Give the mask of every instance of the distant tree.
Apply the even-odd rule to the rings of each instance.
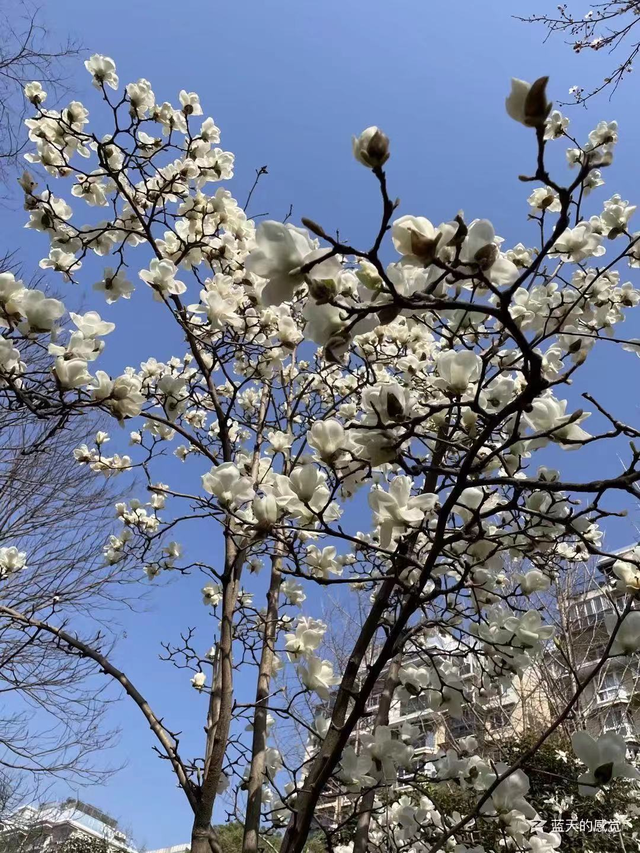
[[[54,847],[51,853],[110,853],[116,849],[110,845],[104,838],[96,838],[79,832],[61,844]]]
[[[562,34],[576,55],[586,52],[604,52],[621,57],[621,61],[612,60],[612,67],[600,84],[591,89],[573,85],[570,92],[574,103],[583,104],[596,95],[608,89],[611,95],[631,72],[640,49],[640,0],[604,0],[604,2],[588,4],[586,14],[584,4],[568,3],[559,4],[555,14],[542,13],[524,17],[517,16],[521,21],[544,25],[549,35]]]
[[[96,632],[96,642],[110,646],[116,633],[112,629],[114,604],[128,597],[130,583],[137,581],[140,573],[131,574],[131,562],[125,559],[109,564],[103,554],[105,532],[114,525],[113,501],[121,495],[112,482],[96,474],[88,478],[79,469],[73,454],[79,443],[98,428],[101,420],[94,417],[43,421],[33,409],[3,395],[0,399],[0,555],[6,561],[23,552],[26,561],[20,572],[2,571],[4,603],[64,623],[71,617],[86,619]],[[9,620],[0,618],[0,690],[4,699],[0,713],[0,815],[4,798],[2,791],[9,788],[14,807],[19,795],[31,798],[55,776],[95,782],[103,780],[106,771],[97,769],[95,758],[107,748],[115,735],[102,725],[109,704],[103,683],[97,681],[87,660],[69,654],[40,632],[33,631],[27,636]],[[29,340],[22,348],[22,357],[42,360],[41,351]]]
[[[545,823],[544,831],[549,832],[559,830],[561,834],[561,850],[565,853],[592,851],[596,853],[612,853],[627,850],[637,850],[640,819],[638,812],[640,800],[637,786],[627,780],[615,779],[607,790],[590,799],[579,796],[575,780],[580,771],[580,764],[574,756],[570,740],[563,735],[556,735],[548,740],[521,766],[530,781],[526,799]],[[464,814],[475,798],[472,789],[453,782],[446,787],[425,782],[422,790],[442,812],[451,814],[457,811]],[[481,841],[486,853],[503,853],[509,835],[500,823],[489,818],[482,821],[462,840],[471,846]],[[533,733],[521,738],[515,738],[500,743],[501,759],[509,764],[535,744],[537,736]],[[611,830],[617,823],[619,830]],[[603,831],[598,831],[598,820]],[[570,828],[574,822],[577,828]]]
[[[27,0],[0,0],[0,180],[5,180],[16,163],[25,141],[23,122],[27,102],[23,93],[23,86],[34,79],[48,82],[54,96],[62,94],[66,89],[65,60],[78,55],[79,45],[70,37],[60,43],[52,39],[40,8]]]

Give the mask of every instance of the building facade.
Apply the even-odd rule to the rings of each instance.
[[[117,821],[97,808],[76,799],[69,799],[65,801],[25,806],[16,811],[5,823],[0,830],[0,845],[9,853],[40,853],[44,851],[56,851],[73,839],[80,837],[105,843],[108,850],[114,853],[138,853],[129,842],[126,835],[119,827]]]

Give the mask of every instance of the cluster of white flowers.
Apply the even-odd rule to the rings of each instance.
[[[30,227],[50,241],[41,265],[76,283],[88,253],[111,259],[93,286],[106,313],[113,302],[146,296],[175,324],[186,351],[163,362],[151,356],[113,376],[94,366],[116,326],[93,309],[81,315],[5,273],[0,276],[0,387],[43,401],[48,379],[53,381],[56,412],[95,407],[121,423],[140,418],[130,436],[130,454],[103,455],[106,432],[75,450],[78,462],[107,475],[139,466],[146,474],[151,498],[117,504],[122,531],[105,546],[105,560],[115,565],[127,552],[139,553],[149,579],[182,567],[182,545],[163,536],[186,519],[208,518],[225,532],[224,571],[195,560],[185,566],[207,572],[201,600],[220,620],[215,645],[202,659],[186,648],[194,689],[207,694],[220,678],[218,643],[245,644],[247,661],[263,650],[262,678],[282,679],[271,713],[300,720],[299,694],[317,710],[304,763],[289,779],[279,750],[268,745],[259,778],[264,816],[280,827],[295,807],[307,815],[322,793],[313,787],[323,761],[336,782],[353,794],[393,785],[413,759],[418,731],[377,722],[351,742],[360,683],[370,692],[412,620],[436,621],[439,636],[465,638],[467,653],[483,665],[479,683],[463,681],[459,659],[443,649],[401,665],[396,696],[417,697],[435,714],[460,718],[466,705],[491,695],[540,656],[555,630],[527,598],[546,590],[567,563],[602,551],[600,485],[593,505],[563,484],[560,472],[531,463],[533,453],[554,443],[559,450],[578,450],[610,436],[564,396],[600,338],[618,340],[616,328],[640,301],[640,294],[613,266],[640,267],[640,234],[628,233],[635,207],[616,193],[592,216],[583,218],[584,199],[599,186],[618,139],[617,124],[602,122],[568,158],[578,171],[567,189],[550,178],[544,164],[545,147],[567,136],[568,121],[546,99],[546,77],[530,84],[515,79],[506,107],[510,117],[535,131],[540,153],[529,210],[551,236],[538,247],[506,246],[489,219],[466,221],[462,212],[437,225],[422,215],[395,216],[383,168],[391,153],[389,139],[374,126],[352,140],[354,156],[381,185],[382,224],[372,249],[363,251],[330,237],[318,223],[252,222],[226,188],[207,189],[233,175],[233,155],[217,147],[221,134],[194,92],[180,91],[179,104],[157,103],[149,80],[131,82],[111,101],[120,84],[113,60],[94,54],[85,64],[99,93],[123,119],[119,132],[93,134],[86,107],[75,101],[60,111],[44,109],[46,94],[37,83],[25,89],[36,115],[27,121],[32,146],[26,157],[54,178],[72,179],[72,204],[38,187],[27,172],[21,180]],[[526,775],[469,753],[464,746],[441,753],[434,765],[434,779],[452,781],[482,798],[484,819],[498,819],[513,845],[543,853],[558,848],[554,834],[535,833]],[[366,642],[357,643],[343,675],[325,647],[326,622],[307,612],[291,616],[288,608],[314,607],[312,591],[332,586],[367,594]],[[453,824],[425,797],[402,796],[375,812],[371,830],[420,853],[420,832],[447,833]],[[582,787],[633,775],[613,739],[592,744],[582,737],[575,747],[589,769]],[[152,468],[173,441],[172,455],[196,473],[191,492],[158,484]],[[640,611],[614,625],[613,655],[640,651]],[[50,377],[28,373],[19,343],[36,337],[51,357]],[[264,610],[240,579],[258,571],[266,557],[272,561],[272,581]],[[640,560],[635,553],[619,559],[613,568],[623,590],[637,592]],[[370,510],[370,530],[355,530],[344,503],[358,492]],[[256,785],[251,768],[221,772],[215,789]],[[137,294],[127,277],[138,245],[151,251],[137,277],[146,285]],[[26,555],[1,548],[2,574],[22,568]],[[384,264],[378,252],[387,231],[397,254]],[[83,204],[105,211],[103,221],[82,222]],[[624,474],[626,486],[640,479],[635,457]],[[233,705],[228,717],[247,714]]]

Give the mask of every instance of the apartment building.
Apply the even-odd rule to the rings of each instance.
[[[501,747],[509,739],[541,731],[564,710],[576,691],[576,675],[582,681],[589,676],[602,658],[609,636],[605,619],[625,606],[625,600],[610,579],[613,560],[581,568],[578,574],[579,581],[569,594],[549,604],[551,611],[557,610],[556,642],[549,643],[540,661],[502,686],[498,696],[485,697],[476,689],[474,702],[464,706],[461,717],[433,712],[424,694],[392,701],[388,725],[399,730],[408,723],[420,729],[411,767],[400,771],[398,785],[400,789],[418,776],[429,775],[434,756],[458,739],[472,735],[478,740],[480,751],[499,759]],[[624,737],[632,754],[640,753],[640,662],[637,658],[617,657],[608,660],[585,689],[564,727],[566,735],[577,729],[585,729],[595,736],[613,730]],[[320,823],[338,825],[350,797],[336,785],[319,806],[316,817]],[[371,729],[383,689],[383,677],[366,703],[367,716],[360,723],[351,742],[357,747],[361,733]],[[481,683],[478,661],[474,655],[460,655],[460,679],[468,686]],[[455,642],[451,639],[439,638],[443,654],[456,658]],[[630,549],[619,551],[620,557]]]
[[[137,853],[136,849],[130,844],[125,833],[120,829],[116,820],[95,807],[76,799],[68,799],[62,802],[52,802],[39,805],[27,805],[17,810],[0,829],[0,847],[15,853],[42,853],[43,851],[54,850],[78,835],[105,842],[112,853]]]
[[[609,631],[606,624],[607,618],[622,610],[627,604],[626,599],[609,580],[608,573],[611,564],[602,566],[602,577],[589,581],[581,591],[567,601],[563,620],[564,650],[568,658],[567,662],[555,660],[550,672],[555,680],[558,696],[570,695],[575,688],[576,675],[582,682],[592,676],[579,699],[572,717],[576,728],[584,728],[594,735],[614,730],[624,737],[631,751],[635,753],[640,749],[640,663],[636,657],[617,656],[610,659],[593,675],[603,656],[609,639]]]
[[[518,737],[550,720],[550,708],[541,683],[539,667],[533,668],[502,686],[498,695],[490,696],[477,695],[481,677],[478,659],[459,646],[451,637],[435,636],[429,640],[429,652],[459,663],[459,674],[466,695],[471,695],[472,686],[477,697],[473,704],[464,704],[461,717],[433,711],[424,693],[403,698],[395,697],[390,708],[389,726],[398,731],[408,724],[420,731],[412,741],[414,753],[410,767],[401,768],[398,775],[398,788],[408,787],[416,778],[423,778],[433,772],[433,759],[460,738],[472,735],[477,739],[483,752],[493,754],[499,759],[500,744],[510,737]],[[316,810],[316,820],[326,826],[337,826],[349,812],[350,795],[333,782],[333,787],[323,798]],[[371,731],[384,686],[384,675],[367,701],[365,718],[360,721],[351,741],[357,752],[362,733]],[[407,656],[406,665],[412,664],[411,656]]]

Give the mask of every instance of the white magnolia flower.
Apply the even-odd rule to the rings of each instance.
[[[479,379],[482,369],[482,360],[476,353],[469,350],[446,350],[437,357],[437,367],[438,373],[446,388],[456,394],[461,395],[466,392],[470,384],[475,382]]]
[[[140,118],[144,118],[155,103],[155,97],[150,82],[143,78],[134,83],[129,83],[126,87],[126,91],[130,101],[133,112]]]
[[[218,584],[209,584],[202,588],[203,602],[204,604],[210,606],[215,607],[222,601],[223,595],[222,587]]]
[[[97,370],[92,385],[92,395],[94,399],[104,402],[114,416],[120,420],[127,418],[134,417],[140,413],[144,400],[141,390],[142,383],[137,376],[126,373],[112,380],[105,371]]]
[[[613,573],[619,578],[618,587],[623,591],[635,591],[640,590],[640,547],[636,547],[632,551],[625,554],[622,558],[615,561],[612,568]]]
[[[36,333],[51,332],[57,320],[61,318],[65,312],[63,303],[56,299],[47,297],[41,291],[33,290],[22,290],[19,299],[19,309],[25,320],[20,324],[20,328],[26,333]]]
[[[12,316],[20,316],[20,303],[22,296],[26,291],[22,281],[16,279],[13,273],[9,272],[0,273],[0,307],[3,313]],[[0,325],[6,325],[6,321],[0,318]]]
[[[434,494],[427,494],[411,495],[413,483],[410,477],[401,475],[395,477],[390,483],[388,493],[379,487],[374,487],[369,494],[369,503],[375,514],[376,523],[380,525],[380,543],[382,547],[388,547],[394,537],[409,527],[418,527],[422,525],[426,518],[432,516],[438,505],[438,497]]]
[[[409,745],[404,743],[400,738],[396,737],[394,731],[388,726],[380,725],[375,728],[374,733],[364,732],[360,735],[363,748],[372,758],[381,764],[382,779],[389,781],[395,780],[397,767],[408,767],[415,750]]]
[[[287,602],[294,606],[299,606],[306,598],[301,584],[295,580],[290,579],[281,584],[281,591]]]
[[[504,623],[505,629],[513,632],[514,639],[518,641],[517,645],[524,649],[531,650],[536,650],[540,648],[542,642],[551,638],[555,632],[554,626],[543,624],[540,614],[537,610],[531,610],[520,617],[513,616],[506,619]]]
[[[201,672],[197,672],[191,679],[191,684],[196,690],[201,691],[205,688],[206,684],[206,677],[205,673]]]
[[[565,449],[576,449],[591,436],[579,426],[589,415],[589,413],[580,412],[573,415],[566,415],[567,400],[557,400],[549,393],[534,400],[529,410],[524,415],[525,420],[535,432],[543,434],[542,440],[548,439],[557,443]]]
[[[102,320],[99,314],[95,311],[89,311],[82,315],[70,312],[69,316],[78,329],[85,338],[93,338],[106,335],[113,331],[116,328],[114,323]]]
[[[610,652],[611,656],[620,655],[629,655],[640,651],[640,611],[635,610],[630,612],[625,616],[616,633]],[[611,634],[617,623],[617,618],[613,613],[605,618],[605,624]]]
[[[330,574],[338,575],[342,573],[342,563],[336,559],[336,548],[333,546],[327,546],[321,549],[314,545],[308,546],[305,559],[312,576],[320,578],[327,578]]]
[[[523,771],[516,770],[499,783],[492,793],[489,801],[482,806],[482,813],[505,815],[512,811],[516,810],[528,818],[534,817],[536,813],[534,808],[525,800],[525,796],[529,789],[530,785],[529,779]],[[481,774],[481,783],[483,787],[488,787],[508,769],[508,764],[498,763],[491,767],[486,766],[485,772]]]
[[[511,91],[505,102],[507,113],[513,119],[529,127],[539,127],[544,125],[551,109],[551,104],[547,102],[546,91],[547,77],[541,77],[532,84],[516,78],[512,78],[511,85]]]
[[[47,97],[47,95],[40,82],[34,81],[24,85],[24,95],[32,104],[37,105],[44,103]]]
[[[65,358],[60,356],[56,358],[54,370],[57,378],[62,387],[68,389],[79,388],[88,385],[92,382],[92,377],[88,370],[88,364],[83,358]]]
[[[551,582],[548,576],[542,572],[534,569],[522,574],[518,573],[514,575],[514,579],[519,586],[523,594],[530,595],[536,592],[544,591],[550,588]]]
[[[330,699],[330,688],[339,683],[341,679],[333,674],[333,667],[330,661],[326,660],[320,660],[316,655],[310,654],[305,665],[298,665],[298,671],[300,679],[306,688],[316,693],[326,701]]]
[[[261,301],[266,306],[277,305],[292,299],[295,290],[304,283],[304,275],[297,271],[317,247],[305,229],[274,221],[262,221],[258,227],[256,234],[256,246],[245,259],[245,266],[247,270],[268,280],[261,293]]]
[[[493,284],[500,286],[507,286],[513,283],[517,278],[519,273],[516,265],[501,252],[499,247],[502,240],[496,236],[494,227],[489,220],[479,219],[473,221],[469,226],[468,231],[460,251],[460,259],[473,270],[478,270],[488,277]]]
[[[332,461],[336,455],[345,449],[346,441],[346,436],[344,428],[340,422],[334,419],[327,419],[314,423],[308,433],[307,438],[308,442],[318,453],[321,459],[328,462]]]
[[[109,86],[113,89],[117,89],[119,80],[116,71],[116,66],[114,62],[111,58],[97,54],[93,54],[90,58],[84,62],[85,67],[93,77],[93,84],[96,88],[100,88],[102,84]]]
[[[562,206],[558,195],[556,191],[549,187],[541,187],[534,190],[528,198],[528,203],[534,208],[542,211],[546,210],[550,212],[560,212]]]
[[[175,265],[171,260],[154,258],[151,261],[149,270],[143,270],[139,272],[139,277],[154,289],[156,298],[160,299],[164,296],[173,295],[179,295],[185,292],[187,288],[185,284],[175,278],[177,271]]]
[[[300,617],[298,619],[295,633],[289,633],[285,634],[285,649],[291,661],[296,661],[301,657],[305,657],[317,650],[327,629],[326,624],[319,620],[308,617]]]
[[[569,124],[569,119],[563,116],[558,110],[553,110],[546,121],[545,126],[544,138],[547,140],[552,140],[560,138],[565,132]]]
[[[278,520],[282,512],[278,500],[274,494],[268,494],[254,497],[252,503],[252,511],[258,525],[262,528],[267,529],[272,527]]]
[[[183,111],[187,115],[192,115],[197,116],[203,114],[198,95],[194,92],[187,93],[186,90],[180,90],[179,97]]]
[[[373,766],[373,760],[370,754],[364,752],[358,756],[353,746],[347,746],[343,752],[339,766],[337,776],[341,783],[345,785],[349,790],[357,791],[366,786],[373,786],[375,783],[375,779],[370,773]],[[337,852],[340,848],[337,847],[333,849]],[[348,845],[344,847],[346,852]]]
[[[623,201],[619,194],[615,194],[612,198],[604,202],[604,210],[600,217],[600,222],[606,235],[611,239],[626,232],[629,220],[636,209],[636,205],[630,205],[628,201]]]
[[[440,224],[437,228],[425,217],[405,215],[396,220],[392,226],[392,238],[394,246],[399,253],[406,256],[415,256],[419,259],[428,262],[432,260],[437,256],[438,250],[447,245],[455,235],[458,229],[458,224],[454,222]]]
[[[371,126],[366,129],[357,137],[354,136],[352,140],[352,146],[354,157],[369,169],[381,168],[388,159],[390,155],[389,148],[389,138],[376,126]]]
[[[9,574],[20,570],[26,567],[26,561],[27,557],[26,552],[19,551],[17,547],[13,546],[5,547],[0,547],[0,578],[4,578]]]
[[[121,298],[129,299],[134,290],[133,284],[127,280],[125,276],[120,272],[116,272],[108,266],[104,271],[103,279],[93,285],[93,289],[104,294],[107,303],[112,303]]]
[[[0,370],[7,373],[16,371],[20,371],[21,358],[20,351],[14,347],[10,340],[0,337]]]
[[[233,462],[225,462],[201,477],[203,488],[206,492],[215,496],[223,505],[234,506],[253,500],[255,494],[250,479],[242,474]]]
[[[71,269],[77,271],[82,265],[80,261],[76,259],[75,255],[60,248],[51,248],[48,257],[41,260],[39,263],[40,268],[45,269],[50,269],[61,273],[64,281],[71,281]]]
[[[561,257],[565,260],[577,263],[591,257],[599,257],[605,254],[605,249],[601,244],[603,235],[594,231],[591,222],[581,222],[573,228],[565,229],[555,243],[548,257]]]
[[[578,777],[580,796],[594,796],[597,792],[598,788],[607,784],[615,778],[640,779],[640,774],[636,768],[626,763],[626,744],[622,736],[614,732],[609,732],[601,736],[597,740],[585,731],[577,731],[572,736],[572,745],[577,756],[587,767],[589,771]]]

